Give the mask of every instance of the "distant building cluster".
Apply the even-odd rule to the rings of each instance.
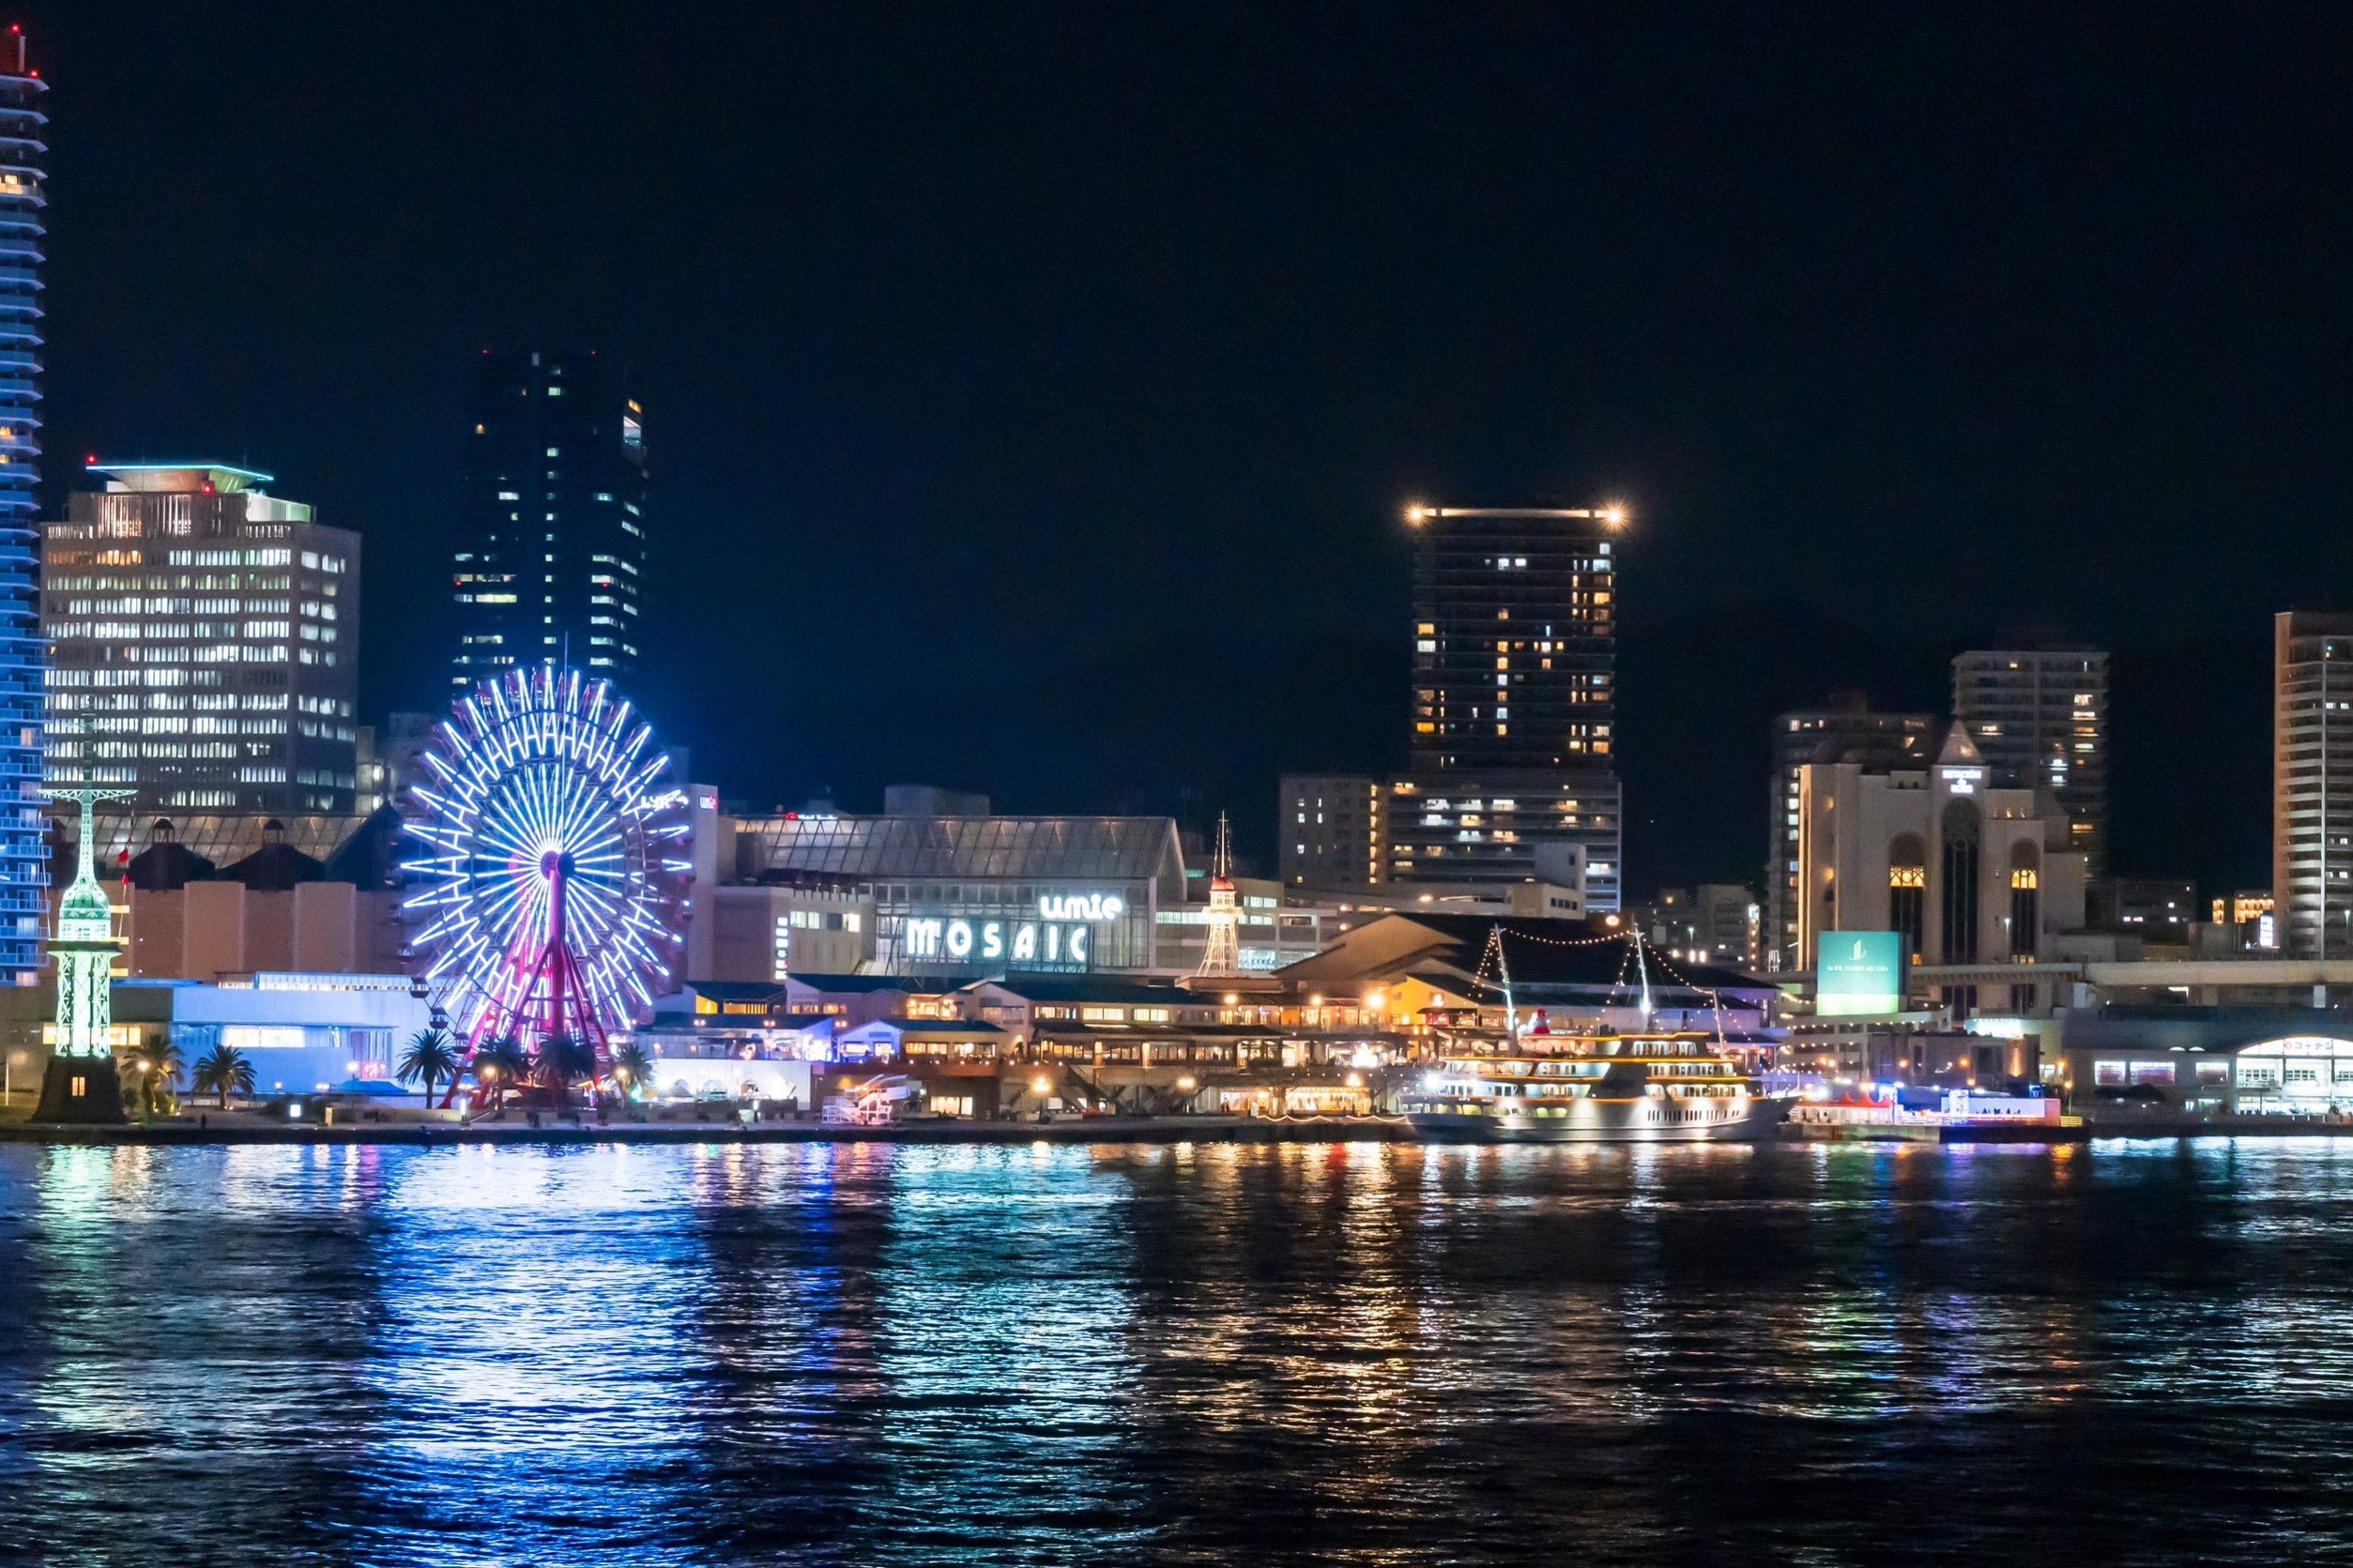
[[[1404,517],[1413,543],[1410,679],[1389,769],[1282,776],[1271,875],[1235,868],[1227,837],[1166,816],[1008,814],[971,791],[894,785],[875,811],[747,809],[614,713],[642,666],[652,508],[646,405],[625,365],[550,348],[481,354],[449,434],[464,450],[447,670],[456,712],[546,698],[475,733],[487,756],[459,806],[450,782],[472,764],[441,714],[358,714],[363,541],[252,468],[201,457],[89,460],[60,517],[38,519],[46,88],[19,63],[0,83],[0,964],[21,990],[0,1030],[44,1045],[43,945],[134,997],[118,1012],[78,998],[81,1054],[163,1039],[256,1052],[278,1087],[387,1080],[401,1032],[449,1024],[449,984],[423,950],[471,936],[466,915],[420,915],[417,883],[489,863],[548,902],[532,918],[552,932],[565,885],[591,918],[659,879],[679,896],[643,928],[607,925],[670,965],[615,1028],[649,1041],[680,1095],[811,1092],[810,1062],[923,1061],[940,1115],[1200,1097],[1279,1112],[1371,1104],[1359,1074],[1484,1031],[1702,1029],[1749,1068],[1833,1078],[2004,1076],[2240,1109],[2352,1113],[2352,1046],[2315,1022],[2352,981],[2353,866],[2353,616],[2287,612],[2274,625],[2272,869],[2269,887],[2202,891],[2188,876],[2119,875],[2111,831],[2110,654],[2067,642],[2007,641],[1953,659],[1949,715],[1878,709],[1856,692],[1780,714],[1762,752],[1768,811],[1760,879],[1636,891],[1626,860],[1625,722],[1617,688],[1625,509],[1413,505]],[[1322,1077],[1203,1089],[1194,1073],[1247,1069]],[[571,753],[510,766],[558,725],[573,725]],[[1029,1088],[989,1065],[1018,1057],[1054,1066]],[[627,791],[565,793],[596,768]],[[433,814],[469,816],[462,854]],[[512,971],[532,953],[482,948]]]

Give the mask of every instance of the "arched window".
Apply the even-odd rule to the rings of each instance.
[[[1920,962],[1924,934],[1926,863],[1925,848],[1919,835],[1904,831],[1891,839],[1888,849],[1889,922],[1902,940],[1905,964]]]
[[[2038,951],[2040,915],[2040,875],[2042,859],[2039,846],[2029,841],[2021,841],[2011,847],[2009,877],[2009,952],[2013,958],[2032,957]]]
[[[1940,906],[1943,962],[1949,964],[1974,964],[1979,961],[1979,818],[1973,802],[1954,799],[1946,805],[1941,822],[1943,840]]]

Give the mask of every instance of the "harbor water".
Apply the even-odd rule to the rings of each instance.
[[[2353,1141],[2275,1139],[2043,1147],[694,1146],[649,1149],[0,1148],[0,1551],[47,1561],[457,1563],[1883,1562],[2041,1559],[2283,1561],[2353,1556]]]

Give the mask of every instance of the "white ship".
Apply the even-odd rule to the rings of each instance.
[[[1432,1139],[1488,1142],[1633,1142],[1745,1141],[1770,1138],[1786,1112],[1782,1103],[1755,1095],[1739,1069],[1702,1033],[1663,1033],[1588,1036],[1528,1036],[1490,1053],[1447,1055],[1426,1075],[1422,1090],[1405,1097],[1406,1119],[1420,1135]]]
[[[1421,1136],[1435,1140],[1519,1143],[1749,1141],[1770,1138],[1788,1111],[1784,1103],[1754,1094],[1749,1080],[1718,1043],[1701,1032],[1639,1032],[1556,1035],[1538,1029],[1522,1034],[1499,927],[1489,942],[1505,1003],[1505,1034],[1496,1041],[1459,1040],[1425,1076],[1421,1090],[1403,1099],[1407,1121]],[[1644,1020],[1652,1016],[1647,956],[1639,931],[1632,937]]]

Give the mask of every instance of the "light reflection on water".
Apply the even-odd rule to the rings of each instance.
[[[2121,1557],[2277,1560],[2353,1550],[2353,1144],[2296,1141],[2059,1149],[1427,1149],[1409,1146],[945,1147],[718,1145],[651,1149],[0,1149],[0,1540],[62,1561],[962,1562],[1642,1560],[1744,1552],[1807,1562],[2031,1552],[2064,1534]]]

